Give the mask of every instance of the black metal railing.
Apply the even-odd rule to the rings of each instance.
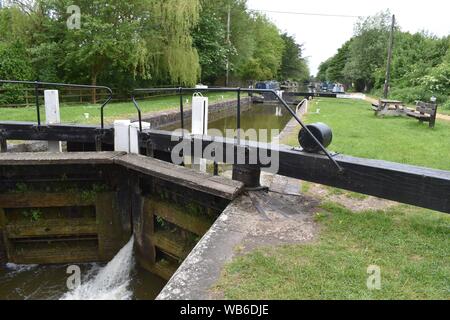
[[[132,100],[138,113],[139,123],[139,129],[142,133],[142,113],[140,108],[136,99],[136,95],[146,93],[173,92],[178,93],[180,97],[180,104],[181,126],[184,131],[184,116],[183,93],[210,92],[233,92],[237,93],[237,112],[236,127],[238,131],[238,138],[241,127],[241,94],[245,93],[270,94],[274,96],[293,117],[298,123],[302,127],[321,150],[336,167],[340,173],[344,170],[337,162],[330,153],[314,135],[309,128],[308,128],[287,103],[275,90],[265,89],[230,88],[224,87],[200,88],[186,88],[180,87],[178,88],[150,88],[134,89],[132,96]]]
[[[68,88],[91,89],[95,89],[106,90],[109,94],[109,95],[106,101],[102,103],[101,108],[101,129],[104,129],[104,110],[108,103],[112,100],[113,96],[113,92],[111,88],[105,86],[83,85],[75,84],[53,83],[49,82],[29,81],[5,80],[0,80],[0,84],[9,84],[30,86],[34,86],[35,90],[35,103],[37,115],[37,122],[38,126],[41,126],[40,106],[39,97],[39,89],[45,87],[57,87]]]

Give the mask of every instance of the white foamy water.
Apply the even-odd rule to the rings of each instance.
[[[105,267],[101,269],[94,275],[88,278],[88,280],[76,289],[65,294],[60,300],[131,300],[133,297],[133,293],[130,289],[131,275],[134,265],[134,257],[133,252],[134,238],[132,238],[126,246],[116,255],[112,261],[108,263]]]
[[[19,265],[12,263],[8,263],[4,266],[7,268],[5,269],[9,271],[9,277],[12,277],[18,274],[25,272],[31,271],[39,267],[39,265],[34,265],[36,264],[30,265]]]

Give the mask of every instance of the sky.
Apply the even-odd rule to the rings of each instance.
[[[450,34],[450,0],[429,0],[425,1],[407,0],[322,0],[309,1],[291,0],[248,0],[248,9],[261,10],[346,15],[355,16],[368,16],[387,9],[396,15],[397,21],[403,31],[416,32],[426,30],[438,36],[445,36]],[[357,18],[325,17],[263,12],[282,30],[294,35],[298,43],[303,44],[305,49],[304,56],[308,58],[311,73],[315,75],[321,62],[334,55],[345,42],[352,37],[355,23]]]

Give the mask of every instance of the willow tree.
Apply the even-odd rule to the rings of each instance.
[[[192,30],[197,24],[199,20],[200,6],[199,0],[151,0],[151,17],[157,27],[157,32],[152,34],[149,43],[151,44],[150,59],[150,68],[153,73],[154,78],[170,81],[172,83],[187,85],[192,85],[197,81],[200,75],[199,57],[196,49],[193,47]]]
[[[100,77],[107,84],[118,74],[133,79],[147,80],[152,83],[164,83],[193,85],[199,77],[199,60],[198,55],[192,44],[191,29],[197,24],[200,9],[198,0],[136,0],[132,1],[114,0],[78,0],[76,4],[80,10],[79,28],[69,28],[67,23],[73,13],[67,10],[73,4],[73,0],[37,0],[35,12],[43,12],[46,18],[38,46],[44,48],[59,48],[59,55],[54,63],[58,65],[65,81],[84,81],[89,80],[92,85],[96,85]],[[91,100],[96,101],[95,89]]]

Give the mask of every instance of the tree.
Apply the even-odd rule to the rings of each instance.
[[[46,52],[56,55],[65,80],[89,81],[93,85],[113,67],[118,72],[128,73],[133,77],[151,81],[153,83],[171,83],[183,85],[193,85],[199,77],[199,60],[197,52],[192,45],[191,30],[198,21],[199,0],[180,1],[176,0],[137,0],[130,2],[118,0],[81,0],[77,3],[81,11],[81,29],[68,30],[66,22],[70,15],[65,12],[73,2],[69,0],[41,0],[37,2],[34,15],[40,17],[34,37],[41,39],[34,49],[36,54]],[[96,97],[94,89],[92,98],[95,103]]]
[[[305,61],[301,58],[302,48],[290,37],[283,38],[275,25],[264,15],[247,10],[246,0],[135,0],[131,1],[113,0],[80,0],[75,3],[81,10],[81,29],[69,29],[66,22],[72,13],[67,13],[68,6],[75,4],[70,0],[10,0],[11,6],[0,11],[0,43],[9,44],[14,41],[21,40],[25,62],[32,67],[32,79],[55,82],[102,84],[117,88],[127,94],[127,89],[139,86],[172,85],[194,85],[202,75],[202,80],[211,83],[221,80],[225,73],[225,62],[229,58],[231,78],[237,80],[273,79],[281,76],[291,78],[306,78],[308,72]],[[227,40],[227,20],[229,10],[231,14],[230,44]],[[93,90],[92,100],[96,102],[96,91]]]
[[[240,71],[242,79],[247,81],[260,80],[268,79],[272,78],[273,73],[272,72],[265,64],[261,62],[261,60],[254,58],[250,58],[246,63],[242,65]]]
[[[389,36],[389,27],[391,20],[391,14],[387,11],[359,21],[355,27],[355,36],[352,41],[350,47],[350,58],[343,71],[343,76],[348,79],[354,82],[360,83],[364,86],[358,88],[366,91],[371,89],[375,83],[374,73],[381,69],[385,68],[385,64],[387,55],[387,48]]]
[[[285,33],[280,36],[284,42],[284,49],[282,57],[282,61],[280,75],[283,80],[292,80],[301,82],[305,81],[309,79],[309,70],[307,64],[303,58],[302,55],[303,50],[302,45],[297,44],[294,38]]]
[[[351,58],[351,50],[352,40],[349,40],[339,49],[337,54],[328,61],[326,72],[326,80],[333,82],[338,82],[346,84],[352,83],[351,82],[344,73],[344,69],[346,65],[350,62]]]
[[[214,2],[208,1],[203,1],[200,21],[193,33],[194,45],[199,54],[201,70],[201,80],[210,83],[214,83],[217,79],[225,74],[227,57],[235,55],[235,50],[233,46],[229,46],[226,42],[226,32],[224,23],[220,16],[216,11]]]
[[[25,49],[27,47],[19,40],[11,43],[0,43],[0,79],[25,80],[31,79],[33,76],[33,70],[29,62],[30,60]],[[19,87],[11,85],[5,85],[1,88],[6,90],[0,95],[0,103],[8,104],[9,103],[17,103],[23,93]]]
[[[235,78],[242,76],[242,70],[256,61],[249,61],[254,58],[254,54],[256,46],[256,40],[253,33],[255,25],[255,20],[251,13],[247,9],[246,0],[223,0],[205,1],[202,6],[207,6],[211,11],[215,12],[220,22],[221,29],[223,30],[223,44],[226,45],[228,11],[230,11],[231,20],[230,31],[230,44],[228,48],[229,61],[229,65],[231,76]],[[203,13],[201,19],[205,19]],[[225,72],[223,72],[223,77],[225,76]]]
[[[255,14],[255,20],[253,32],[255,37],[255,43],[256,47],[254,53],[253,58],[257,59],[264,64],[264,67],[271,71],[268,75],[268,78],[276,78],[281,67],[284,48],[284,42],[277,27],[264,16],[259,14]]]
[[[330,58],[320,64],[319,67],[318,73],[316,76],[317,80],[324,82],[328,81],[327,74],[328,69],[330,65],[332,58]]]
[[[252,57],[240,63],[239,68],[239,73],[242,78],[248,80],[257,80],[272,79],[276,78],[280,70],[282,62],[282,58],[284,47],[284,42],[277,27],[264,16],[256,13],[252,15],[253,22],[252,29],[246,31],[253,36],[255,47],[253,51]],[[251,79],[248,77],[253,73],[249,70],[252,67],[258,68],[254,73],[255,78]]]
[[[391,85],[391,97],[410,103],[416,100],[423,100],[428,101],[432,95],[438,96],[438,103],[450,105],[450,36],[439,38],[427,32],[420,32],[413,34],[401,31],[399,27],[396,27],[394,53],[392,62]],[[384,87],[387,43],[390,15],[389,13],[383,13],[359,22],[355,28],[355,36],[341,47],[336,55],[321,64],[318,76],[322,80],[326,80],[342,82],[355,82],[358,90],[371,89],[375,95]]]
[[[15,41],[19,39],[22,41],[26,38],[26,34],[28,30],[28,25],[30,22],[30,17],[16,7],[7,7],[0,10],[0,42],[10,42]]]
[[[441,64],[438,65],[431,70],[429,74],[423,77],[419,80],[420,84],[427,88],[431,92],[436,94],[440,94],[450,96],[450,49],[449,49],[443,60]]]

